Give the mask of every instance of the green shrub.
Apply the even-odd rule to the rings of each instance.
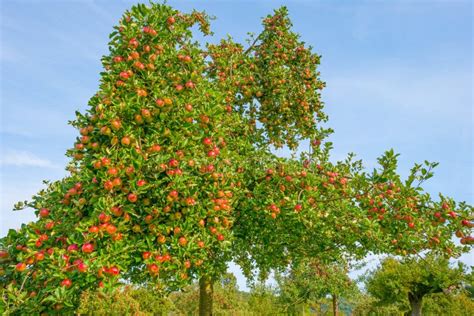
[[[87,291],[82,294],[80,305],[76,313],[83,315],[109,315],[114,316],[129,315],[138,316],[159,315],[174,310],[174,306],[172,302],[159,293],[148,288],[135,288],[130,286],[126,286],[111,293],[105,293],[101,291]]]

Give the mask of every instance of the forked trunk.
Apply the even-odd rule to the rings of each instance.
[[[211,277],[207,276],[202,276],[199,281],[200,294],[199,303],[199,316],[211,316],[213,309],[213,281]]]
[[[334,316],[338,316],[338,299],[337,295],[333,294],[332,297],[332,302],[333,314]]]
[[[422,314],[422,303],[423,297],[421,296],[417,296],[410,293],[409,294],[409,300],[411,308],[410,316],[421,316]]]

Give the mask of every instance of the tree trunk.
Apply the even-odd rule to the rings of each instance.
[[[332,297],[332,304],[333,312],[333,316],[338,316],[338,300],[337,295],[333,294]]]
[[[421,316],[422,314],[422,304],[423,296],[419,297],[410,293],[409,294],[408,296],[411,308],[411,316]]]
[[[211,316],[213,311],[213,280],[208,276],[202,276],[199,281],[200,292],[199,303],[199,316]]]

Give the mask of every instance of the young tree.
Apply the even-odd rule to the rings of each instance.
[[[315,259],[308,259],[293,267],[287,275],[277,275],[276,279],[278,283],[280,292],[280,299],[285,306],[287,311],[291,311],[296,314],[296,310],[300,305],[304,311],[307,304],[312,304],[315,306],[318,301],[331,295],[333,315],[338,315],[338,305],[340,297],[347,297],[359,292],[355,283],[348,277],[348,265],[337,263],[326,264]]]
[[[428,256],[425,258],[419,258],[418,260],[411,258],[400,261],[393,258],[388,258],[383,261],[380,267],[367,279],[366,284],[368,292],[375,297],[383,304],[392,304],[397,303],[402,306],[409,305],[411,316],[418,316],[422,314],[423,298],[429,294],[454,292],[460,288],[465,277],[465,269],[463,265],[459,263],[458,267],[451,267],[448,259],[441,258],[433,256]]]
[[[218,44],[201,45],[192,39],[194,25],[205,35],[211,35],[208,16],[201,12],[182,13],[166,5],[152,3],[148,6],[140,4],[128,10],[110,35],[110,55],[104,56],[99,91],[89,100],[89,109],[72,122],[80,134],[69,154],[68,176],[47,186],[30,201],[17,206],[35,208],[39,220],[12,231],[1,240],[2,282],[12,292],[27,293],[20,306],[22,313],[64,312],[77,306],[80,291],[89,288],[111,289],[124,281],[140,284],[152,284],[163,290],[177,290],[198,277],[201,291],[200,314],[212,314],[212,283],[224,273],[229,260],[238,261],[249,276],[256,267],[264,275],[271,269],[281,269],[305,256],[336,258],[344,254],[363,256],[369,251],[405,254],[428,248],[456,255],[463,249],[450,241],[455,230],[464,235],[462,242],[471,243],[471,207],[443,196],[435,202],[419,185],[432,175],[430,168],[435,164],[416,165],[405,182],[396,173],[396,156],[391,150],[379,159],[380,169],[365,173],[360,162],[351,157],[335,164],[329,161],[330,143],[321,144],[331,131],[320,126],[327,120],[320,97],[323,86],[317,71],[320,57],[310,51],[293,31],[285,7],[263,19],[263,30],[247,48],[227,38]],[[295,151],[303,140],[309,140],[311,149],[299,157],[281,158],[271,152],[274,147],[286,147]]]

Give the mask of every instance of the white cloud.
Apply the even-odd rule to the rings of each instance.
[[[50,168],[55,169],[59,167],[55,165],[50,161],[39,157],[31,153],[24,151],[20,151],[10,150],[0,156],[0,165],[5,166],[30,167]]]

